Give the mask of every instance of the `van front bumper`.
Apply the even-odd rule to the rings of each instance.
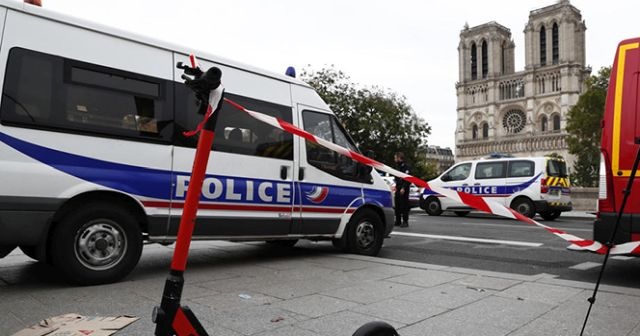
[[[572,202],[552,202],[544,200],[542,201],[534,201],[535,206],[536,208],[536,212],[540,213],[545,212],[559,211],[563,212],[572,211]]]
[[[395,215],[394,209],[392,208],[383,208],[384,219],[385,225],[385,230],[384,237],[389,237],[390,234],[394,227]]]

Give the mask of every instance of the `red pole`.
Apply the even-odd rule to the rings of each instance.
[[[214,67],[203,73],[197,66],[194,56],[190,56],[192,67],[186,67],[179,63],[177,67],[184,70],[186,74],[194,76],[194,80],[183,74],[187,86],[194,90],[200,102],[199,112],[205,116],[195,131],[187,133],[191,136],[200,133],[197,146],[192,170],[175,246],[170,273],[166,281],[160,306],[154,308],[153,320],[156,325],[155,335],[160,336],[207,336],[206,332],[191,310],[187,307],[182,307],[180,303],[184,280],[183,274],[185,270],[199,203],[201,191],[214,138],[215,122],[222,104],[224,89],[220,81],[221,75],[220,69]]]
[[[171,266],[171,270],[184,271],[186,267],[186,263],[192,236],[204,178],[206,173],[206,169],[215,133],[203,128],[200,132],[200,136],[198,142],[192,172],[187,191],[187,194],[182,214]]]

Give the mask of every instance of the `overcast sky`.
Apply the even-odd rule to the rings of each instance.
[[[382,86],[405,96],[416,113],[433,127],[428,144],[454,148],[456,102],[455,83],[458,79],[458,52],[459,34],[466,21],[471,27],[491,21],[495,21],[509,28],[516,45],[516,72],[524,69],[524,28],[531,10],[554,4],[558,0],[512,0],[454,1],[324,0],[320,1],[288,0],[237,0],[227,1],[193,0],[170,1],[164,0],[41,0],[46,8],[139,33],[229,58],[281,74],[289,66],[294,66],[300,73],[303,68],[317,70],[331,65],[349,75],[352,81],[364,86]],[[616,46],[620,40],[640,35],[637,25],[637,16],[640,11],[640,0],[571,0],[572,4],[580,10],[586,23],[587,64],[592,66],[595,73],[600,67],[612,64]]]

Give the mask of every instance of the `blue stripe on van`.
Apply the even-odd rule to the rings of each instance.
[[[393,206],[392,199],[392,194],[390,191],[386,190],[366,189],[365,187],[364,192],[364,202],[368,204],[372,204],[384,208],[390,208]]]
[[[172,182],[178,183],[177,176],[190,177],[190,172],[175,172],[111,162],[69,153],[24,141],[0,132],[0,140],[11,147],[32,158],[65,173],[86,181],[134,195],[165,200],[185,200],[186,192],[179,195],[172,194]],[[283,185],[293,198],[292,183],[278,180],[248,179],[231,176],[207,175],[206,180],[214,179],[223,190],[213,199],[201,196],[202,201],[213,201],[233,203],[268,204],[290,204],[293,202],[279,201],[275,196],[277,185]],[[316,206],[345,207],[351,204],[353,200],[361,198],[362,189],[355,187],[346,187],[335,185],[324,185],[305,183],[296,183],[300,188],[301,192],[300,201],[303,206]],[[364,189],[366,202],[391,207],[391,194],[387,191]],[[269,184],[264,193],[272,197],[272,201],[265,201],[260,198],[256,189],[263,183]],[[233,184],[235,198],[230,200],[227,196],[227,188],[228,184]],[[253,192],[246,192],[250,183],[253,188]],[[358,207],[361,203],[351,205]]]
[[[0,140],[13,148],[30,157],[65,173],[87,181],[128,193],[143,196],[170,200],[171,192],[169,187],[171,182],[171,172],[169,171],[116,163],[68,153],[23,141],[0,132]]]
[[[475,195],[489,197],[508,196],[521,191],[529,187],[533,183],[541,177],[542,173],[540,173],[531,179],[523,183],[516,185],[493,185],[471,186],[446,186],[446,188]],[[425,189],[423,195],[427,196],[436,195],[440,195],[432,190]]]

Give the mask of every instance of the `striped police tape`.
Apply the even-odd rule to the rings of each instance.
[[[605,254],[608,247],[596,241],[581,238],[552,227],[542,224],[492,200],[462,192],[437,186],[431,186],[425,181],[392,168],[384,164],[331,142],[315,136],[281,119],[250,110],[227,98],[223,99],[233,107],[248,114],[258,120],[277,128],[298,136],[348,157],[358,162],[400,178],[412,183],[419,187],[427,188],[444,196],[483,212],[501,216],[538,226],[572,244],[568,248],[572,250],[588,251],[600,254]],[[610,255],[627,255],[631,254],[640,255],[640,241],[636,241],[613,246],[610,251]],[[195,132],[199,131],[200,127],[212,116],[213,110],[210,105],[204,119]],[[198,67],[197,61],[194,55],[190,55],[190,60],[193,67]]]
[[[339,153],[361,163],[403,179],[414,184],[419,187],[427,188],[444,196],[480,211],[513,219],[529,224],[538,226],[572,244],[569,248],[573,250],[589,251],[600,254],[606,253],[606,246],[596,241],[581,238],[552,227],[542,224],[515,211],[493,200],[437,186],[432,186],[419,178],[406,174],[377,161],[313,135],[281,119],[250,110],[229,99],[224,98],[225,101],[235,108],[248,114],[254,118],[272,126],[301,137],[309,141]],[[640,241],[612,246],[610,255],[622,255],[633,254],[640,255]]]

